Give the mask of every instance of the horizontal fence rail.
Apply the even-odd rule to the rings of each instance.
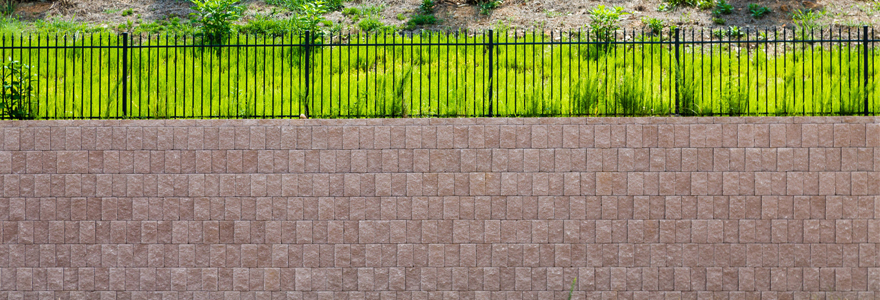
[[[189,118],[296,118],[302,116],[324,118],[536,116],[624,116],[683,115],[687,116],[876,115],[880,112],[877,59],[880,55],[874,30],[865,27],[816,30],[667,30],[662,32],[622,31],[605,34],[586,31],[555,32],[519,31],[388,33],[310,33],[280,36],[233,35],[217,42],[190,36],[166,36],[90,34],[66,36],[0,36],[0,53],[3,59],[0,119]]]

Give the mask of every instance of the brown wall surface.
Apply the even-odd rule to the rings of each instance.
[[[0,299],[565,299],[574,277],[576,299],[878,299],[880,291],[880,118],[821,118],[624,118],[296,120],[38,121],[0,123]]]

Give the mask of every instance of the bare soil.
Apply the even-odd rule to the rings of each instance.
[[[644,29],[643,17],[662,19],[669,25],[677,25],[683,28],[726,28],[733,25],[742,28],[779,28],[793,26],[791,13],[798,9],[823,9],[826,13],[820,22],[827,26],[859,27],[864,25],[875,26],[880,22],[880,3],[874,1],[832,0],[803,1],[799,0],[729,0],[735,10],[733,14],[724,16],[726,24],[722,25],[714,24],[710,11],[693,8],[679,8],[672,11],[657,11],[662,0],[506,0],[501,7],[486,15],[481,14],[478,7],[465,4],[465,0],[439,0],[434,14],[443,22],[428,28],[438,30],[475,30],[504,28],[524,30],[541,29],[567,30],[581,28],[590,23],[589,11],[599,5],[624,7],[627,13],[619,23],[626,29]],[[174,17],[185,17],[192,12],[189,1],[183,0],[59,0],[55,1],[30,1],[18,4],[16,11],[23,19],[30,20],[63,17],[96,24],[111,25],[128,22],[143,22]],[[403,25],[417,10],[422,0],[356,0],[344,4],[348,6],[383,5],[380,20],[387,25]],[[241,3],[249,8],[246,15],[271,14],[273,10],[262,0],[245,0]],[[771,9],[772,13],[760,19],[753,18],[746,7],[750,3],[758,3]],[[326,15],[328,19],[353,27],[355,23],[337,11]],[[130,8],[133,14],[122,17],[122,12]]]

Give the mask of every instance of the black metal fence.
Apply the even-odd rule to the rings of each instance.
[[[873,29],[861,28],[756,30],[732,28],[725,30],[618,31],[603,37],[587,30],[562,32],[516,31],[389,33],[338,33],[273,36],[237,35],[215,44],[190,36],[166,36],[93,34],[64,36],[34,36],[0,37],[0,53],[3,57],[2,119],[181,118],[282,118],[306,116],[324,118],[400,117],[710,115],[876,115],[880,110],[876,42]]]

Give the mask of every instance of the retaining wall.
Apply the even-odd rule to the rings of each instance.
[[[880,299],[880,118],[623,118],[303,120],[42,121],[0,122],[0,299],[565,299],[576,276],[575,299],[809,299],[818,298]]]

